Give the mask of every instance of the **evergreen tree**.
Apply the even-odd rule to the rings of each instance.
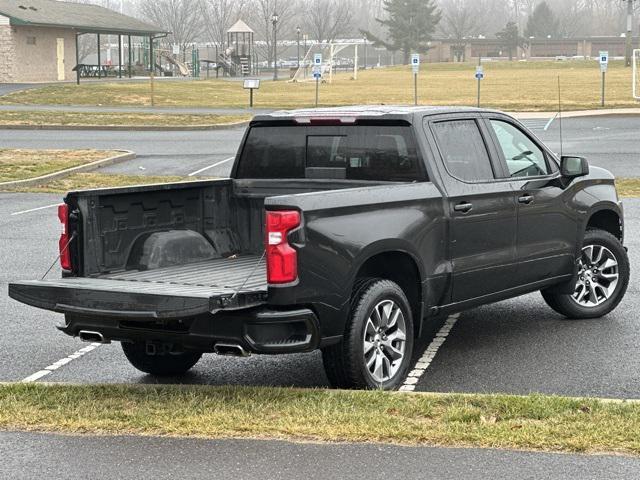
[[[384,47],[391,51],[403,51],[404,63],[408,65],[411,52],[424,53],[429,49],[428,43],[431,39],[441,18],[441,13],[433,0],[384,0],[383,8],[387,13],[386,19],[375,19],[378,23],[388,30],[388,42],[367,31],[360,31],[376,45]]]
[[[559,33],[559,21],[556,17],[553,11],[549,6],[545,0],[536,6],[536,7],[529,18],[526,25],[525,34],[526,37],[557,37]]]
[[[525,45],[525,39],[519,35],[518,25],[514,22],[508,22],[502,31],[496,33],[497,38],[502,41],[504,47],[508,49],[509,60],[512,61],[514,57],[514,53],[517,54],[517,48]]]

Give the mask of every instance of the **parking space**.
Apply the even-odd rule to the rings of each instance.
[[[627,297],[618,309],[605,319],[586,321],[567,321],[549,309],[537,293],[462,313],[417,384],[415,390],[454,392],[501,392],[518,394],[532,392],[624,398],[640,398],[640,383],[637,376],[640,366],[640,320],[637,315],[640,304],[637,275],[634,269]],[[59,315],[34,309],[9,299],[6,294],[7,283],[14,279],[39,278],[55,258],[59,229],[54,208],[47,208],[18,215],[10,214],[56,203],[60,196],[27,194],[0,194],[0,260],[5,267],[0,272],[0,309],[4,332],[0,339],[0,381],[19,381],[72,354],[87,345],[55,331],[54,325],[61,319]],[[187,377],[166,381],[203,384],[274,385],[308,387],[322,387],[328,385],[319,351],[311,354],[276,356],[255,356],[245,359],[206,355]],[[46,381],[84,383],[154,383],[158,380],[139,372],[129,365],[117,344],[102,345],[56,369],[46,377]],[[639,261],[640,235],[640,200],[627,200],[625,204],[627,220],[627,241],[633,266]],[[414,358],[418,359],[433,339],[445,319],[429,324],[429,332],[419,341]]]

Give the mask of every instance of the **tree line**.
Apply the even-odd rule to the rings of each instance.
[[[256,39],[261,41],[262,51],[258,53],[266,59],[272,60],[274,29],[273,14],[277,12],[276,35],[279,40],[296,40],[299,31],[311,41],[329,42],[338,39],[366,38],[378,46],[402,53],[407,62],[410,52],[425,52],[433,38],[454,39],[462,51],[471,38],[500,38],[510,50],[532,38],[568,38],[598,35],[618,36],[626,30],[626,0],[123,0],[126,13],[148,20],[172,32],[166,41],[179,45],[182,51],[195,42],[205,42],[225,48],[227,29],[241,17],[256,33]],[[117,10],[120,8],[120,0],[78,0],[98,4]],[[634,10],[640,12],[640,0],[634,0]]]

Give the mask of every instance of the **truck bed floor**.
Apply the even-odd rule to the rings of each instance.
[[[244,255],[244,256],[216,259],[185,265],[162,268],[145,271],[129,271],[101,276],[100,278],[131,283],[172,286],[174,288],[187,287],[185,290],[192,290],[188,287],[200,287],[211,295],[223,295],[237,292],[267,291],[266,269],[265,262],[260,256]]]

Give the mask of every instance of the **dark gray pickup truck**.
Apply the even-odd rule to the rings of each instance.
[[[356,107],[273,113],[256,117],[247,131],[229,179],[75,192],[68,193],[58,212],[64,229],[60,241],[62,279],[15,282],[9,286],[10,296],[27,304],[65,314],[60,330],[89,342],[120,341],[127,359],[140,370],[154,375],[176,375],[191,369],[206,351],[228,355],[271,354],[322,350],[328,377],[337,388],[396,388],[403,380],[409,368],[415,339],[428,319],[538,290],[551,308],[569,318],[598,318],[614,310],[626,292],[630,268],[623,242],[623,213],[612,175],[576,156],[559,159],[517,121],[501,112],[456,108]]]

